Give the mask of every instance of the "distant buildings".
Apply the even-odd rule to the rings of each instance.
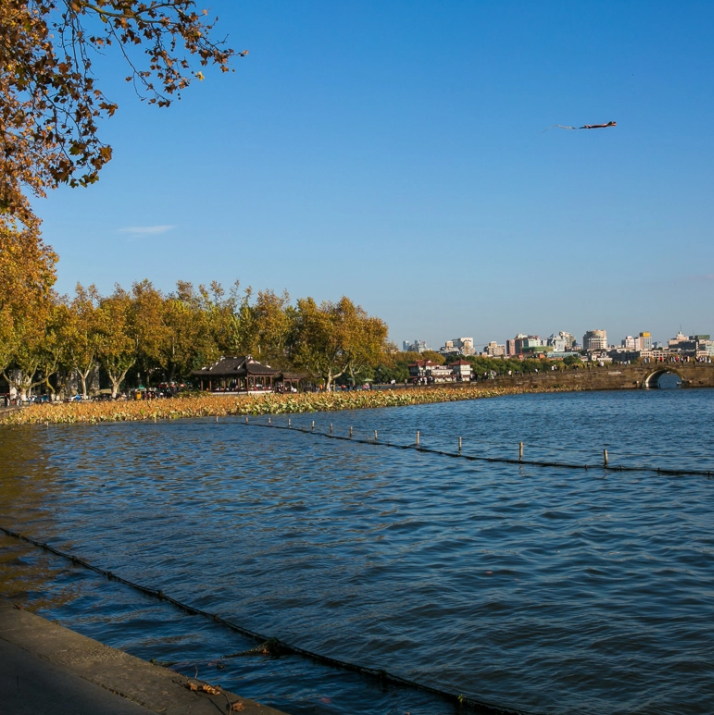
[[[685,359],[707,360],[714,356],[714,344],[709,335],[700,334],[687,336],[680,331],[675,337],[667,341],[666,346],[659,342],[653,342],[649,332],[640,332],[637,337],[627,336],[621,342],[621,346],[610,350],[609,355],[618,362],[627,362],[641,358],[650,360]]]
[[[561,353],[572,351],[576,343],[576,339],[570,332],[560,331],[557,335],[555,334],[551,335],[547,340],[547,345],[551,347],[554,352]]]
[[[452,354],[457,354],[466,356],[475,354],[474,343],[473,338],[469,337],[462,337],[460,338],[455,338],[452,340],[447,340],[439,352],[445,355]]]
[[[540,352],[545,345],[545,341],[541,340],[539,336],[535,335],[528,335],[520,333],[514,339],[516,355],[523,354]]]
[[[607,334],[606,330],[598,329],[587,331],[583,337],[583,350],[587,352],[593,352],[604,351],[608,349]]]
[[[676,355],[692,357],[714,356],[714,342],[711,340],[710,335],[700,334],[689,336],[685,336],[680,332],[673,339],[668,340],[668,352]]]
[[[472,366],[468,361],[460,360],[451,364],[450,367],[457,381],[471,381],[472,377]]]
[[[495,341],[491,341],[485,346],[483,354],[488,357],[502,357],[506,356],[506,345],[500,345]]]
[[[413,342],[403,341],[403,352],[414,352],[421,353],[429,349],[428,348],[426,341],[414,340]]]
[[[450,365],[438,365],[430,360],[418,360],[408,366],[409,374],[412,382],[424,384],[441,383],[461,381],[470,381],[472,370],[470,363],[464,360],[460,360]]]
[[[546,340],[536,335],[521,333],[501,344],[490,340],[479,354],[483,357],[494,358],[544,358],[560,360],[579,354],[583,359],[604,363],[613,361],[625,363],[640,359],[654,360],[677,359],[710,361],[714,356],[714,342],[709,334],[684,335],[681,331],[665,344],[653,341],[650,331],[644,331],[624,337],[617,346],[608,346],[607,330],[595,329],[585,332],[581,346],[572,333],[565,331],[551,334]],[[476,355],[473,338],[462,337],[446,341],[440,352],[445,355],[467,356]],[[427,344],[416,341],[412,344],[404,342],[405,349],[423,352]],[[414,377],[426,377],[423,371]],[[466,379],[461,374],[457,379]],[[468,363],[461,361],[455,365]],[[431,377],[437,377],[435,372]]]

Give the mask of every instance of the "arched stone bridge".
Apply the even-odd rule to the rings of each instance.
[[[496,381],[500,384],[529,387],[578,387],[583,390],[637,389],[651,387],[655,387],[659,376],[664,373],[673,373],[680,377],[683,388],[693,388],[714,387],[714,363],[681,363],[657,362],[653,363],[632,365],[606,365],[602,367],[590,364],[574,369],[559,370],[500,377]]]

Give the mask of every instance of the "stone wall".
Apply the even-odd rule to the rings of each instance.
[[[714,387],[714,364],[694,363],[655,363],[623,366],[609,365],[604,367],[594,366],[586,366],[576,369],[571,368],[561,371],[549,371],[496,378],[495,382],[501,385],[532,387],[564,387],[589,390],[639,389],[646,386],[649,380],[651,386],[655,386],[657,373],[668,372],[677,374],[682,380],[682,388]]]

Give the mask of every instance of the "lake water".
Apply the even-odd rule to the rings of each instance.
[[[430,453],[326,439],[318,434],[247,426],[239,419],[1,429],[0,439],[0,524],[247,627],[321,654],[388,671],[428,685],[504,707],[535,713],[714,713],[714,480],[700,476],[602,470],[602,450],[608,449],[611,464],[714,470],[714,390],[675,390],[537,395],[380,410],[292,416],[292,425],[345,435],[352,425],[355,436],[411,445],[419,429],[422,446],[455,451],[461,435],[464,454],[516,458],[522,440],[526,459],[588,464],[590,469],[568,469],[454,459]],[[411,689],[387,687],[367,677],[323,666],[298,656],[244,656],[217,663],[219,657],[256,645],[204,617],[193,616],[6,536],[0,537],[0,593],[87,635],[147,659],[182,662],[176,668],[292,713],[434,714],[455,712],[446,700]],[[273,424],[287,425],[287,417],[273,417]]]

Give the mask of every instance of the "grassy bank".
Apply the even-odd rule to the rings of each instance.
[[[381,390],[323,394],[309,393],[294,395],[260,395],[236,397],[205,395],[146,401],[97,402],[35,405],[1,415],[0,424],[9,425],[90,423],[174,419],[219,416],[285,414],[412,405],[476,399],[543,391],[523,388],[471,385],[460,387],[433,387],[413,389]]]

